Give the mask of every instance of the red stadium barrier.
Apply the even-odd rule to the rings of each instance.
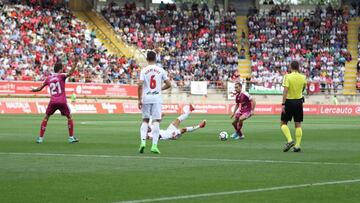
[[[133,85],[123,85],[107,84],[85,83],[67,83],[65,90],[67,95],[71,95],[74,91],[77,96],[84,97],[84,96],[91,97],[137,97],[137,86]],[[0,95],[23,95],[48,96],[49,88],[47,87],[41,91],[36,93],[30,91],[31,87],[37,87],[41,85],[41,82],[20,82],[4,81],[0,81]]]
[[[137,103],[101,102],[90,102],[86,103],[82,102],[76,103],[68,103],[72,113],[79,114],[112,114],[133,113],[137,114],[141,111],[137,108]],[[304,113],[308,115],[335,115],[360,116],[360,105],[304,105]],[[4,101],[0,103],[0,114],[44,114],[47,106],[47,102],[30,102]],[[196,110],[192,113],[199,114],[231,114],[235,105],[232,104],[192,104]],[[255,110],[255,114],[262,115],[279,115],[281,111],[281,105],[276,105],[258,104]],[[171,113],[180,114],[185,105],[179,104],[163,104],[163,113]]]
[[[72,113],[81,114],[119,114],[124,113],[123,107],[122,103],[113,103],[109,102],[99,103],[91,102],[93,103],[74,103],[76,104],[70,103],[68,104],[70,108]],[[48,103],[46,102],[19,102],[10,101],[6,102],[0,102],[0,113],[3,114],[45,114]]]

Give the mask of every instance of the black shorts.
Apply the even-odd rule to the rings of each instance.
[[[303,120],[303,104],[304,100],[302,99],[287,99],[285,103],[285,113],[282,113],[281,116],[281,121],[287,122],[292,120],[293,117],[294,119],[294,121],[297,122],[302,122]]]

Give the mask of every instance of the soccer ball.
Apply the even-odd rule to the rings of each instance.
[[[223,141],[227,140],[229,136],[227,132],[223,131],[221,133],[220,131],[219,138],[222,142]]]

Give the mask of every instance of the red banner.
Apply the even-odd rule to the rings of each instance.
[[[74,103],[76,104],[70,103],[68,104],[72,113],[81,114],[119,114],[124,113],[123,107],[122,103],[113,103],[106,102],[102,103]],[[0,113],[3,114],[45,114],[48,103],[46,102],[16,102],[11,101],[7,102],[0,102]]]
[[[3,114],[35,114],[39,113],[35,104],[35,102],[0,102],[0,113]]]
[[[307,85],[307,90],[309,94],[312,94],[320,92],[320,85],[319,83],[309,82]]]
[[[106,84],[87,83],[67,83],[65,90],[68,97],[74,92],[77,96],[83,97],[87,96],[88,97],[137,97],[137,86],[131,85]],[[0,81],[0,95],[20,95],[49,96],[49,88],[47,87],[41,91],[36,93],[30,91],[31,88],[40,86],[43,83],[39,82],[22,82],[4,81]]]
[[[111,114],[134,113],[138,114],[142,112],[138,108],[137,103],[126,103],[104,102],[91,102],[87,103],[68,103],[72,113],[79,114]],[[46,112],[47,102],[28,102],[4,101],[0,103],[0,114],[43,114]],[[351,116],[360,115],[360,105],[304,105],[304,113],[308,115],[342,115]],[[195,110],[191,113],[200,114],[231,114],[234,108],[234,104],[193,104]],[[280,115],[281,111],[281,105],[276,105],[258,104],[255,109],[255,114],[262,115]],[[169,113],[178,114],[182,113],[182,109],[188,105],[178,104],[163,104],[163,113]]]
[[[223,104],[193,104],[193,107],[196,109],[192,112],[194,113],[211,114],[223,114],[229,111],[228,110],[229,105]]]

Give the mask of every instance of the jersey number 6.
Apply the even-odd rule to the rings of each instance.
[[[156,80],[154,79],[155,75],[152,75],[150,78],[150,87],[151,89],[155,89],[156,87]]]

